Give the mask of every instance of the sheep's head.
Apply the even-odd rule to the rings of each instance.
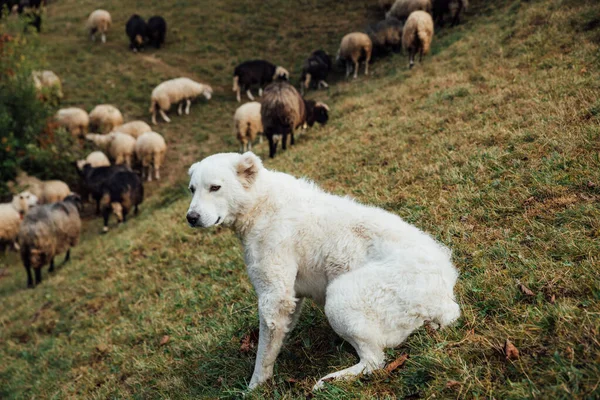
[[[85,164],[86,166],[87,161],[85,160],[77,160],[76,162],[76,166],[79,171],[83,171]]]
[[[142,35],[139,35],[139,34],[135,36],[135,41],[138,46],[141,46],[143,43],[143,39]]]
[[[276,80],[290,81],[289,80],[289,72],[284,68],[280,66],[279,65],[276,69],[273,79]]]
[[[213,90],[210,86],[206,85],[205,84],[205,88],[202,94],[208,100],[210,100],[212,97]]]
[[[13,197],[12,206],[23,216],[27,212],[29,208],[35,206],[38,202],[38,198],[34,195],[28,191],[25,191]]]
[[[329,113],[330,109],[329,108],[326,104],[319,102],[318,101],[315,105],[314,110],[314,117],[315,121],[320,123],[321,124],[326,124],[329,118]]]

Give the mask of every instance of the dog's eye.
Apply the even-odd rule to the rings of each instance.
[[[222,186],[215,185],[211,185],[209,190],[210,192],[214,192],[218,191],[221,187]]]
[[[190,185],[189,189],[192,194],[196,193],[195,192],[195,187],[191,186]]]

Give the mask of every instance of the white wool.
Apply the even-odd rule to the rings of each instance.
[[[86,139],[92,141],[96,146],[105,151],[109,157],[113,159],[115,164],[125,164],[130,168],[132,165],[133,156],[135,149],[136,139],[127,134],[119,132],[112,132],[106,135],[96,134],[90,134],[86,135]]]
[[[63,97],[62,89],[62,85],[60,79],[53,71],[47,70],[41,71],[33,71],[32,75],[36,89],[40,91],[44,88],[50,88],[57,87],[57,94],[59,98]]]
[[[240,142],[242,147],[242,151],[245,151],[247,146],[251,144],[259,134],[263,133],[263,128],[261,114],[261,104],[258,102],[249,102],[239,106],[234,115],[234,132]]]
[[[171,79],[160,84],[152,91],[151,100],[153,104],[158,104],[163,111],[168,111],[172,104],[176,104],[186,99],[191,99],[203,95],[208,99],[210,99],[212,95],[212,88],[208,85],[196,82],[188,78],[181,78]]]
[[[122,125],[118,126],[118,131],[124,133],[128,134],[136,138],[137,138],[144,133],[153,131],[152,129],[146,122],[139,120],[131,121]]]
[[[121,113],[115,106],[107,104],[96,105],[89,115],[90,123],[94,127],[98,129],[101,133],[105,133],[109,132],[113,130],[117,127],[123,124],[123,117]]]
[[[15,195],[10,203],[6,203],[0,204],[0,242],[4,241],[12,243],[16,240],[23,215],[27,212],[29,208],[35,206],[38,202],[37,197],[28,191],[26,191],[16,195]]]
[[[86,134],[89,124],[89,117],[86,111],[82,109],[74,107],[59,109],[55,116],[57,123],[61,126],[65,128],[75,137],[80,137]]]
[[[155,179],[160,179],[159,171],[164,161],[167,146],[163,136],[155,132],[147,132],[138,137],[135,147],[135,153],[138,160],[142,165],[142,178],[147,178],[150,182],[152,179],[152,175],[150,169],[154,170]]]
[[[86,159],[77,161],[77,166],[81,171],[85,165],[88,164],[93,168],[101,167],[106,166],[110,166],[110,162],[107,156],[101,151],[94,151],[87,156]]]
[[[89,16],[87,22],[87,29],[97,29],[101,33],[106,33],[112,22],[111,16],[109,12],[105,10],[98,9],[92,12]]]
[[[276,357],[282,347],[286,334],[292,329],[299,316],[303,297],[309,297],[324,305],[325,313],[333,329],[356,349],[361,361],[355,366],[324,376],[315,387],[330,379],[347,378],[376,370],[385,364],[385,348],[398,346],[416,329],[430,320],[444,327],[460,317],[460,309],[454,298],[453,289],[459,274],[452,263],[450,250],[416,227],[380,208],[361,204],[347,197],[339,197],[325,192],[309,181],[286,174],[265,169],[257,156],[249,152],[242,155],[234,153],[213,155],[190,167],[190,188],[193,193],[187,216],[190,225],[200,227],[219,225],[232,226],[242,240],[247,271],[258,297],[260,335],[255,369],[249,385],[253,388],[271,378]]]

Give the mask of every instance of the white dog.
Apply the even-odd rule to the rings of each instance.
[[[381,209],[362,205],[352,200],[325,193],[312,182],[264,168],[260,159],[249,151],[242,155],[235,153],[213,155],[190,167],[190,190],[193,196],[187,215],[191,227],[231,226],[239,235],[243,243],[248,274],[258,296],[260,331],[255,369],[249,385],[251,389],[271,378],[275,361],[286,335],[298,320],[303,299],[308,296],[324,307],[325,313],[333,329],[356,349],[361,361],[352,367],[328,375],[320,379],[315,388],[332,379],[352,377],[362,373],[369,373],[384,366],[384,348],[397,346],[426,321],[432,321],[442,326],[450,324],[460,316],[459,306],[454,300],[453,288],[459,275],[451,261],[450,251],[425,233],[394,215]]]

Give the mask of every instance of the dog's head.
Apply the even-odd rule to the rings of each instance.
[[[230,225],[235,222],[237,217],[251,199],[251,190],[260,172],[263,168],[260,158],[250,151],[241,155],[236,153],[223,153],[214,155],[192,165],[189,170],[190,180],[189,189],[192,194],[192,200],[187,213],[188,224],[192,227],[208,227],[221,224]]]

